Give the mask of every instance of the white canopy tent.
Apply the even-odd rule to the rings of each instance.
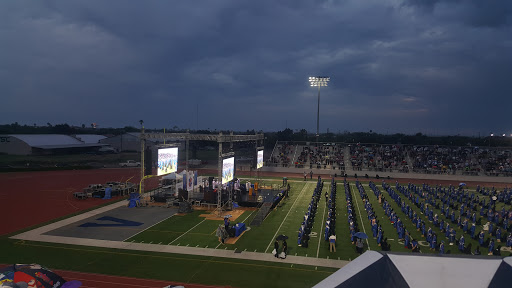
[[[460,256],[438,255],[385,253],[373,251],[368,251],[313,287],[315,288],[348,287],[423,287],[427,288],[436,287],[445,287],[449,288],[460,287],[469,288],[492,287],[511,287],[510,280],[512,273],[512,257],[505,258],[482,256]]]

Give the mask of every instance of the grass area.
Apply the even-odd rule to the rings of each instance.
[[[133,277],[215,285],[229,285],[235,287],[311,287],[337,270],[335,269],[282,263],[278,261],[266,262],[221,258],[100,248],[11,240],[5,236],[0,238],[0,250],[10,253],[0,253],[0,263],[8,264],[17,263],[38,263],[53,268]],[[279,207],[271,212],[261,226],[253,226],[234,244],[220,245],[215,235],[216,227],[224,222],[217,220],[208,220],[200,216],[206,211],[197,211],[181,216],[175,215],[140,233],[127,240],[131,242],[184,246],[257,252],[270,254],[275,236],[283,234],[288,236],[289,255],[305,256],[315,258],[350,260],[359,256],[350,240],[344,186],[340,180],[337,184],[337,228],[337,251],[331,253],[323,236],[327,211],[324,193],[330,193],[330,180],[326,179],[317,210],[308,247],[299,247],[297,243],[298,230],[311,199],[317,181],[289,181],[291,188],[290,197],[285,199]],[[397,233],[367,182],[361,182],[390,246],[392,252],[409,252],[398,239]],[[369,236],[367,249],[381,250],[372,234],[371,228],[363,202],[354,182],[350,183],[354,213],[359,225],[359,231],[365,232]],[[410,219],[406,216],[379,183],[379,189],[398,215],[413,238],[424,241]],[[438,234],[438,243],[445,239],[444,234],[431,224],[410,201],[400,194],[401,198]],[[243,222],[249,226],[257,211],[245,211],[235,222]],[[445,251],[452,254],[460,254],[456,246],[449,246],[446,240]],[[474,250],[478,242],[465,235],[466,245],[471,244]],[[282,183],[280,177],[275,180],[266,180],[262,181],[269,185]],[[439,253],[422,246],[422,253]],[[455,225],[458,239],[463,232]],[[439,210],[435,209],[440,218],[446,220]],[[496,208],[500,211],[503,204],[499,203]],[[487,253],[485,247],[482,254]]]
[[[261,226],[257,227],[252,227],[233,245],[220,246],[215,235],[215,230],[222,221],[205,220],[199,216],[202,212],[197,212],[184,216],[173,217],[146,231],[128,240],[136,242],[191,246],[270,253],[273,248],[272,244],[276,236],[282,234],[289,236],[288,242],[289,254],[300,256],[347,260],[353,259],[358,256],[353,245],[350,240],[346,209],[344,188],[342,183],[338,183],[337,194],[337,252],[329,252],[328,242],[323,239],[324,225],[327,215],[327,210],[323,194],[331,189],[329,180],[325,182],[318,206],[308,247],[299,247],[297,241],[298,229],[309,204],[316,182],[312,181],[290,181],[291,189],[290,197],[284,200],[281,206],[270,213]],[[399,239],[395,228],[385,213],[377,198],[367,183],[362,183],[371,205],[387,239],[391,251],[400,252],[410,252]],[[364,208],[364,203],[354,182],[350,183],[353,202],[354,213],[359,225],[359,231],[364,232],[369,236],[366,248],[372,250],[381,250],[372,234],[371,226]],[[412,238],[419,240],[423,253],[439,253],[428,249],[425,240],[409,218],[402,212],[398,204],[391,200],[384,188],[378,187],[402,221]],[[402,195],[402,199],[415,211],[438,236],[438,243],[445,238],[444,233],[425,219],[417,207]],[[236,222],[244,222],[248,225],[256,213],[247,210]],[[445,249],[447,253],[460,254],[456,246],[451,246],[446,242]],[[477,242],[466,235],[466,245],[471,244],[473,250],[477,246]],[[457,234],[457,240],[462,234],[462,229],[455,227]],[[266,180],[266,184],[277,184],[282,182]],[[435,209],[440,218],[446,219],[439,210]],[[503,204],[496,206],[500,209]],[[482,228],[478,227],[477,232]]]
[[[316,181],[290,181],[291,190],[289,198],[285,199],[280,206],[269,214],[261,226],[252,226],[235,244],[219,246],[219,242],[215,234],[216,229],[223,221],[206,220],[198,216],[205,211],[197,211],[184,216],[174,216],[143,232],[127,240],[127,242],[150,243],[159,243],[167,245],[174,245],[247,251],[268,253],[272,252],[275,236],[283,234],[289,236],[288,242],[288,254],[300,256],[347,260],[357,257],[354,246],[348,241],[341,240],[342,235],[348,235],[348,226],[346,222],[347,212],[344,203],[344,192],[337,192],[337,218],[343,227],[337,228],[339,239],[336,252],[329,252],[328,242],[324,240],[323,235],[328,212],[323,195],[326,192],[330,193],[330,181],[325,182],[318,206],[308,247],[299,247],[297,240],[298,231],[316,186]],[[257,213],[252,211],[246,211],[234,222],[244,222],[248,226]],[[283,183],[279,181],[264,181],[269,185]]]
[[[448,242],[445,234],[440,231],[439,227],[434,226],[425,215],[421,213],[420,209],[414,205],[411,201],[407,199],[404,195],[400,194],[402,200],[422,218],[426,223],[427,231],[429,226],[438,236],[438,245],[443,239],[445,242],[445,254],[461,254],[456,243],[452,247]],[[383,196],[387,199],[393,209],[397,214],[412,237],[421,241],[427,240],[421,236],[421,231],[417,231],[411,219],[408,218],[402,211],[398,204],[392,200],[382,187],[381,185],[378,185],[379,190],[383,192]],[[434,214],[438,214],[439,218],[450,224],[456,231],[456,239],[458,240],[463,233],[463,230],[453,223],[443,215],[441,213],[440,209],[434,209]],[[479,245],[478,240],[471,239],[469,233],[464,235],[466,247],[470,245],[472,250],[473,250]],[[386,234],[385,235],[390,238],[398,238],[393,236],[397,236],[396,229],[392,230],[388,230],[383,224],[383,229]],[[428,247],[424,246],[427,242],[420,242],[420,246],[422,253],[438,253],[438,251],[431,251]],[[363,184],[364,187],[371,201],[373,195],[373,201],[378,202],[375,196],[367,184]],[[478,225],[475,234],[476,236],[479,231],[483,229],[482,225]],[[486,255],[487,249],[485,248],[481,248],[482,254]],[[390,221],[385,215],[385,221],[381,221],[382,224]],[[392,245],[392,251],[399,251],[401,245],[399,245],[399,249],[394,249]],[[477,224],[480,217],[478,211],[477,213]],[[485,223],[486,219],[482,217],[482,222]],[[486,240],[490,237],[486,232]],[[503,205],[496,206],[501,208],[505,204],[501,203]],[[375,211],[376,206],[372,203]],[[393,245],[392,241],[387,242]],[[499,243],[495,243],[496,248]],[[391,231],[392,237],[388,231]],[[459,215],[457,211],[455,215]],[[383,211],[382,206],[380,209]]]
[[[108,249],[71,245],[63,245],[35,242],[16,241],[7,239],[3,237],[0,241],[0,249],[10,253],[0,253],[0,263],[8,264],[17,263],[37,263],[51,268],[113,275],[191,283],[215,285],[228,285],[234,287],[267,287],[272,284],[281,287],[311,287],[334,272],[337,269],[296,265],[291,265],[278,262],[268,262],[174,254],[167,254],[114,249]],[[265,275],[265,277],[258,277],[258,275]]]

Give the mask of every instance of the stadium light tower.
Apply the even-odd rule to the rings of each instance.
[[[317,86],[318,88],[318,97],[317,116],[317,122],[316,141],[318,145],[319,131],[319,114],[320,94],[320,87],[324,86],[328,86],[328,82],[330,81],[330,77],[324,76],[316,76],[312,77],[309,77],[310,86],[313,87]]]

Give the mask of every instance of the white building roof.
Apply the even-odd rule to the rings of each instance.
[[[101,140],[106,138],[108,138],[102,135],[90,134],[79,134],[74,136],[86,144],[96,144]]]
[[[50,145],[52,146],[57,145],[61,146],[62,145],[79,145],[84,143],[73,137],[67,135],[49,134],[11,134],[10,137],[18,138],[26,143],[30,146],[34,147],[41,146],[46,146]]]

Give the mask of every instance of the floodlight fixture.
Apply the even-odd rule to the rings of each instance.
[[[320,87],[325,86],[323,87],[328,86],[328,82],[330,81],[330,77],[326,76],[310,76],[309,78],[310,86],[313,87],[318,87],[318,96],[317,115],[317,122],[316,141],[318,145],[319,131],[319,114],[320,94]]]
[[[328,86],[328,82],[330,81],[330,77],[324,76],[315,76],[313,77],[309,77],[310,86],[312,87]]]

